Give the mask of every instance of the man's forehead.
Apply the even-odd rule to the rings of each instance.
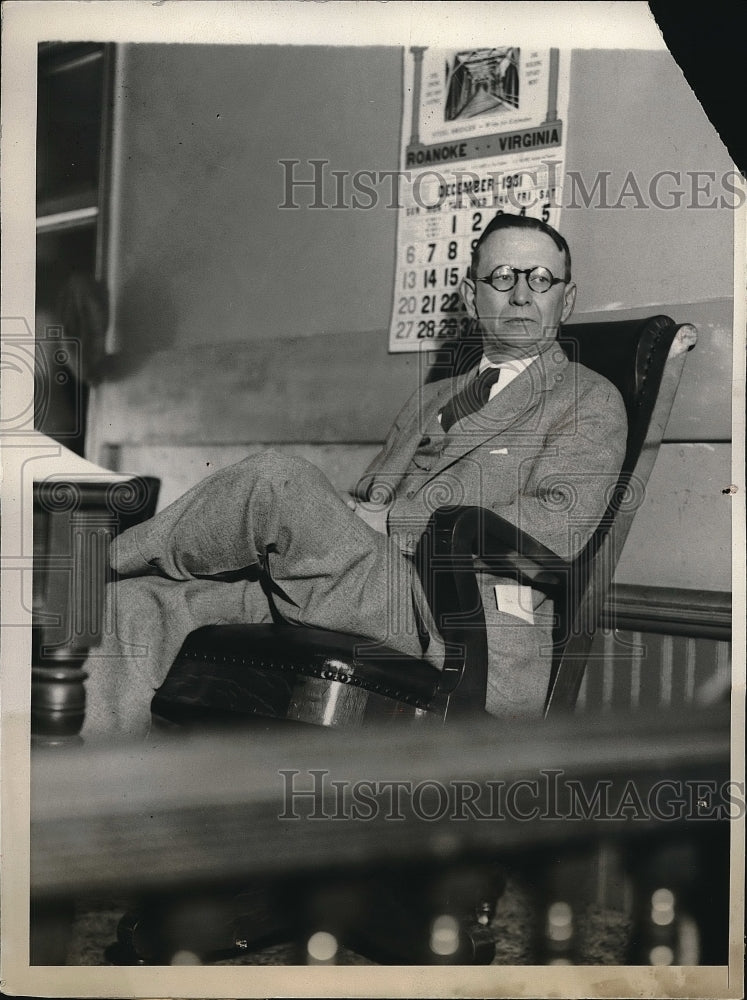
[[[482,264],[516,263],[511,257],[531,258],[531,264],[550,264],[564,261],[564,254],[547,234],[534,229],[521,229],[517,227],[504,229],[490,234],[480,249],[480,259]]]

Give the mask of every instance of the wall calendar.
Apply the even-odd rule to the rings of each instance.
[[[456,51],[415,46],[404,52],[404,98],[395,284],[389,343],[391,353],[431,350],[459,335],[469,322],[463,310],[459,288],[480,233],[498,211],[538,217],[558,227],[564,173],[570,53],[505,46]]]

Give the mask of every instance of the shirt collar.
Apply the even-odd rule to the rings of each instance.
[[[519,374],[535,361],[538,355],[527,357],[508,360],[497,364],[492,362],[484,355],[483,355],[478,368],[478,374],[480,374],[489,368],[497,368],[505,370],[513,374],[514,377]]]

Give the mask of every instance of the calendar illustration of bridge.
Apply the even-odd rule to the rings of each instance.
[[[519,108],[519,68],[520,50],[516,48],[482,48],[457,53],[451,66],[447,65],[447,95],[444,117],[448,122],[459,118],[470,118],[504,108]]]

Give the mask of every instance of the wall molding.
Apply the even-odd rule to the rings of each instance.
[[[727,642],[731,641],[732,607],[732,597],[729,592],[704,590],[653,587],[621,584],[613,586],[603,607],[600,624],[602,628],[718,640]]]

